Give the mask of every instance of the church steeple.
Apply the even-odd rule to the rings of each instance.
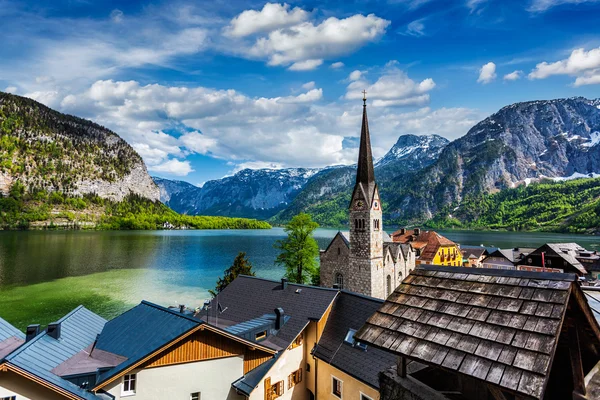
[[[356,180],[356,184],[362,183],[364,190],[371,192],[368,188],[375,182],[373,162],[367,114],[366,95],[366,91],[363,91],[363,113],[360,143]]]

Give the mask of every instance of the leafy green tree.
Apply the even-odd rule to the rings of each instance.
[[[255,276],[255,273],[252,269],[253,267],[247,258],[245,252],[239,252],[234,260],[233,264],[229,268],[224,271],[224,276],[218,278],[216,286],[214,291],[209,289],[209,291],[213,297],[217,295],[220,292],[239,275],[244,275]]]
[[[300,213],[292,218],[290,222],[285,226],[284,230],[288,235],[286,239],[276,241],[274,247],[281,251],[276,260],[276,264],[286,266],[286,277],[290,282],[299,283],[314,282],[315,278],[318,273],[317,258],[319,254],[318,244],[312,235],[315,229],[320,226],[312,220],[310,215],[305,213]]]

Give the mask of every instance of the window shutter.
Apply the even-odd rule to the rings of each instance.
[[[277,386],[278,393],[276,393],[280,396],[283,395],[284,391],[284,388],[283,381],[280,381],[278,385]]]
[[[288,389],[291,389],[292,385],[293,378],[293,374],[292,374],[288,376]]]
[[[272,400],[272,393],[271,382],[271,378],[269,377],[264,380],[264,384],[265,400]]]

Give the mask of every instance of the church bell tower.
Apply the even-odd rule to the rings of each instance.
[[[350,247],[349,262],[351,277],[348,281],[348,290],[374,297],[385,298],[385,284],[381,276],[383,272],[383,239],[382,212],[378,188],[375,180],[367,113],[366,94],[363,90],[363,113],[356,181],[349,207]]]

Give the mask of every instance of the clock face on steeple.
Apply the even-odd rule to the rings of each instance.
[[[356,200],[354,204],[354,208],[360,210],[361,208],[362,210],[364,206],[364,202],[361,200]]]
[[[378,210],[379,208],[379,203],[376,199],[373,203],[373,209]]]

